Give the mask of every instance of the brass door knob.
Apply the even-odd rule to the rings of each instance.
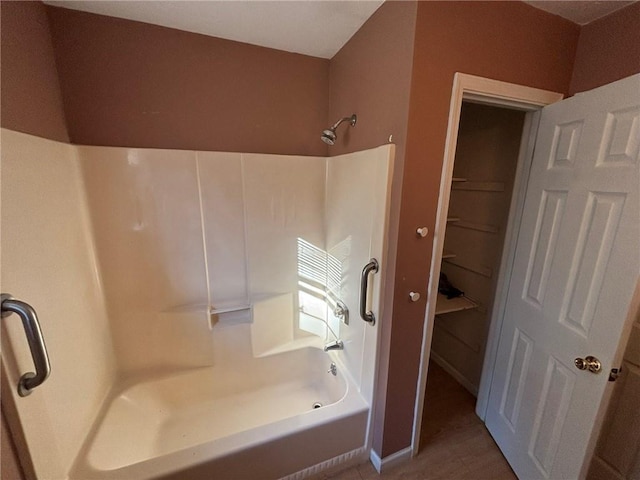
[[[581,370],[587,370],[593,373],[598,373],[602,370],[602,366],[600,361],[596,357],[592,356],[588,356],[584,358],[577,358],[573,361],[576,367]]]

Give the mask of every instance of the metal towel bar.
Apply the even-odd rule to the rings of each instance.
[[[360,303],[360,316],[364,321],[373,325],[375,324],[375,314],[371,311],[366,311],[367,303],[368,287],[369,273],[377,273],[379,269],[379,265],[376,259],[372,258],[368,264],[363,268],[361,278]]]
[[[5,318],[15,313],[21,318],[33,360],[36,372],[28,372],[22,375],[18,383],[18,394],[23,397],[29,395],[33,389],[41,384],[48,378],[51,369],[47,352],[37,316],[35,310],[27,303],[14,299],[10,294],[1,294],[0,298],[1,306],[1,317]]]

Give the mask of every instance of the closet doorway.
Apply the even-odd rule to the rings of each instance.
[[[508,254],[515,241],[526,188],[541,108],[561,100],[561,94],[458,73],[454,81],[433,248],[429,290],[429,299],[426,313],[421,365],[416,403],[412,444],[412,454],[417,456],[422,434],[425,441],[434,441],[433,433],[440,425],[423,425],[423,411],[430,370],[432,392],[450,388],[467,391],[472,398],[458,392],[461,408],[475,410],[482,419],[487,406],[491,375],[482,376],[482,372],[493,367],[496,346],[493,340],[495,324],[505,299],[501,296],[505,273],[512,269]],[[456,406],[442,398],[450,410]],[[459,411],[461,419],[473,417]],[[430,403],[437,404],[438,400],[432,397]],[[424,419],[429,423],[429,414]]]
[[[521,110],[510,109],[464,101],[462,105],[441,264],[430,359],[462,385],[475,397],[478,393],[486,343],[498,276],[526,113]]]
[[[511,479],[515,477],[481,420],[474,414],[502,254],[526,114],[523,110],[506,108],[468,101],[462,102],[441,263],[434,323],[421,432],[421,444],[427,455],[446,446],[455,454],[457,446],[464,446],[455,464],[465,464],[480,478]]]

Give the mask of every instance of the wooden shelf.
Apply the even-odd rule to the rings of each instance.
[[[455,222],[459,222],[460,220],[460,218],[458,217],[448,217],[447,220],[448,223]]]
[[[455,257],[455,253],[454,256],[446,258],[443,254],[443,259],[449,264],[457,267],[488,278],[492,278],[493,274],[493,270],[491,268],[481,265],[477,265],[461,263],[453,259]]]
[[[479,306],[476,303],[464,296],[449,299],[444,295],[438,293],[436,305],[436,310],[435,314],[438,315],[471,309],[477,308]]]
[[[478,191],[485,192],[503,192],[505,188],[504,182],[481,182],[468,181],[464,182],[458,183],[451,188],[454,190]]]
[[[457,256],[455,253],[451,252],[444,251],[442,255],[442,259],[452,259],[456,257]]]
[[[460,218],[452,218],[447,220],[448,222],[452,223],[452,226],[484,232],[489,233],[498,233],[499,231],[498,227],[491,225],[479,224],[460,220]]]
[[[467,182],[467,180],[466,178],[458,177],[453,177],[452,180],[452,182],[458,183]]]

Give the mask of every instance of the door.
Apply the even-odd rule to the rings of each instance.
[[[486,418],[486,425],[519,478],[578,478],[603,394],[636,282],[640,273],[639,149],[640,145],[640,75],[636,75],[543,108],[518,237]],[[600,374],[577,369],[574,359],[595,355],[602,365]]]

